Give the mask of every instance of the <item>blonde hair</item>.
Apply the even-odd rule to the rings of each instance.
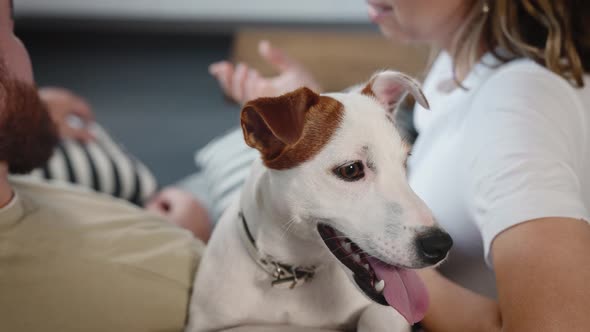
[[[503,63],[518,58],[527,58],[531,59],[567,80],[576,87],[584,87],[583,74],[590,69],[590,23],[583,21],[590,19],[590,0],[474,0],[463,25],[457,34],[450,52],[456,65],[459,59],[469,62],[469,68],[478,61],[484,52],[489,51]]]

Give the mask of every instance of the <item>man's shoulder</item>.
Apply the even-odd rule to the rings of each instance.
[[[204,244],[193,237],[191,233],[174,225],[159,217],[122,200],[116,199],[81,188],[58,183],[45,183],[41,181],[22,178],[11,178],[10,182],[25,211],[24,216],[14,226],[9,237],[17,243],[21,254],[47,255],[76,259],[81,258],[92,261],[129,266],[152,273],[165,275],[171,280],[184,280],[178,271],[169,271],[163,266],[174,265],[188,269],[185,274],[190,272],[198,261]]]
[[[21,197],[29,206],[29,210],[40,210],[65,216],[73,216],[80,215],[91,219],[95,215],[110,215],[120,213],[124,213],[128,216],[134,214],[155,218],[138,207],[123,200],[117,199],[105,194],[94,192],[84,187],[58,181],[47,181],[30,178],[26,176],[15,176],[10,178],[10,183],[17,195]]]
[[[133,229],[144,229],[157,230],[161,234],[184,232],[185,231],[171,224],[161,217],[145,210],[124,200],[112,197],[108,195],[92,191],[83,187],[60,182],[50,182],[18,176],[10,178],[10,182],[17,196],[24,206],[27,222],[39,224],[35,227],[49,227],[53,229],[60,229],[65,232],[72,231],[87,231],[98,232],[102,230],[129,228]]]
[[[10,178],[15,193],[14,204],[8,209],[20,208],[10,222],[0,219],[0,268],[4,282],[0,284],[0,308],[9,308],[14,314],[2,325],[13,326],[42,326],[50,321],[49,330],[65,330],[62,326],[81,326],[85,324],[103,330],[118,326],[120,330],[131,331],[181,328],[184,323],[190,291],[200,258],[203,245],[192,234],[130,204],[82,189],[57,183],[51,184],[20,178]],[[96,319],[96,308],[112,320]],[[39,295],[32,305],[23,294]],[[123,320],[115,319],[122,309],[126,313]],[[25,293],[19,287],[23,282],[27,285]],[[73,311],[77,313],[73,320],[67,315]],[[26,320],[27,315],[38,318]]]

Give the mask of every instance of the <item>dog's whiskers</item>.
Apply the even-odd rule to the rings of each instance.
[[[290,220],[283,224],[284,225],[280,228],[284,228],[284,230],[282,234],[281,235],[281,241],[286,236],[291,227],[295,224],[296,220],[296,217],[292,217]]]
[[[370,238],[368,237],[353,237],[342,235],[338,235],[331,237],[327,237],[326,240],[343,239],[347,239],[353,242],[368,240],[370,240]]]

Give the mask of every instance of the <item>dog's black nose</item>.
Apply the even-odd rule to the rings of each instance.
[[[453,243],[452,239],[449,234],[438,229],[421,234],[416,238],[418,250],[423,259],[430,264],[434,264],[445,258]]]

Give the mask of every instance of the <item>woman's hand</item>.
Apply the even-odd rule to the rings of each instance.
[[[168,187],[156,194],[145,206],[147,210],[159,215],[173,223],[192,232],[198,238],[206,243],[210,237],[211,231],[211,223],[206,208],[201,205],[191,194],[182,190],[172,187]]]
[[[55,87],[44,87],[37,90],[41,99],[47,106],[49,114],[56,125],[62,138],[69,138],[85,142],[95,139],[89,130],[89,126],[94,120],[94,116],[90,107],[85,100],[67,89]]]
[[[223,61],[211,64],[209,68],[210,73],[216,78],[225,94],[230,97],[238,103],[243,104],[249,100],[261,97],[274,97],[296,89],[300,87],[305,86],[319,93],[321,90],[320,86],[310,73],[298,62],[290,57],[282,50],[274,47],[267,41],[260,41],[258,49],[260,55],[272,66],[279,71],[279,75],[272,77],[262,77],[260,73],[255,69],[251,68],[246,64],[240,63],[236,66],[227,61]]]

